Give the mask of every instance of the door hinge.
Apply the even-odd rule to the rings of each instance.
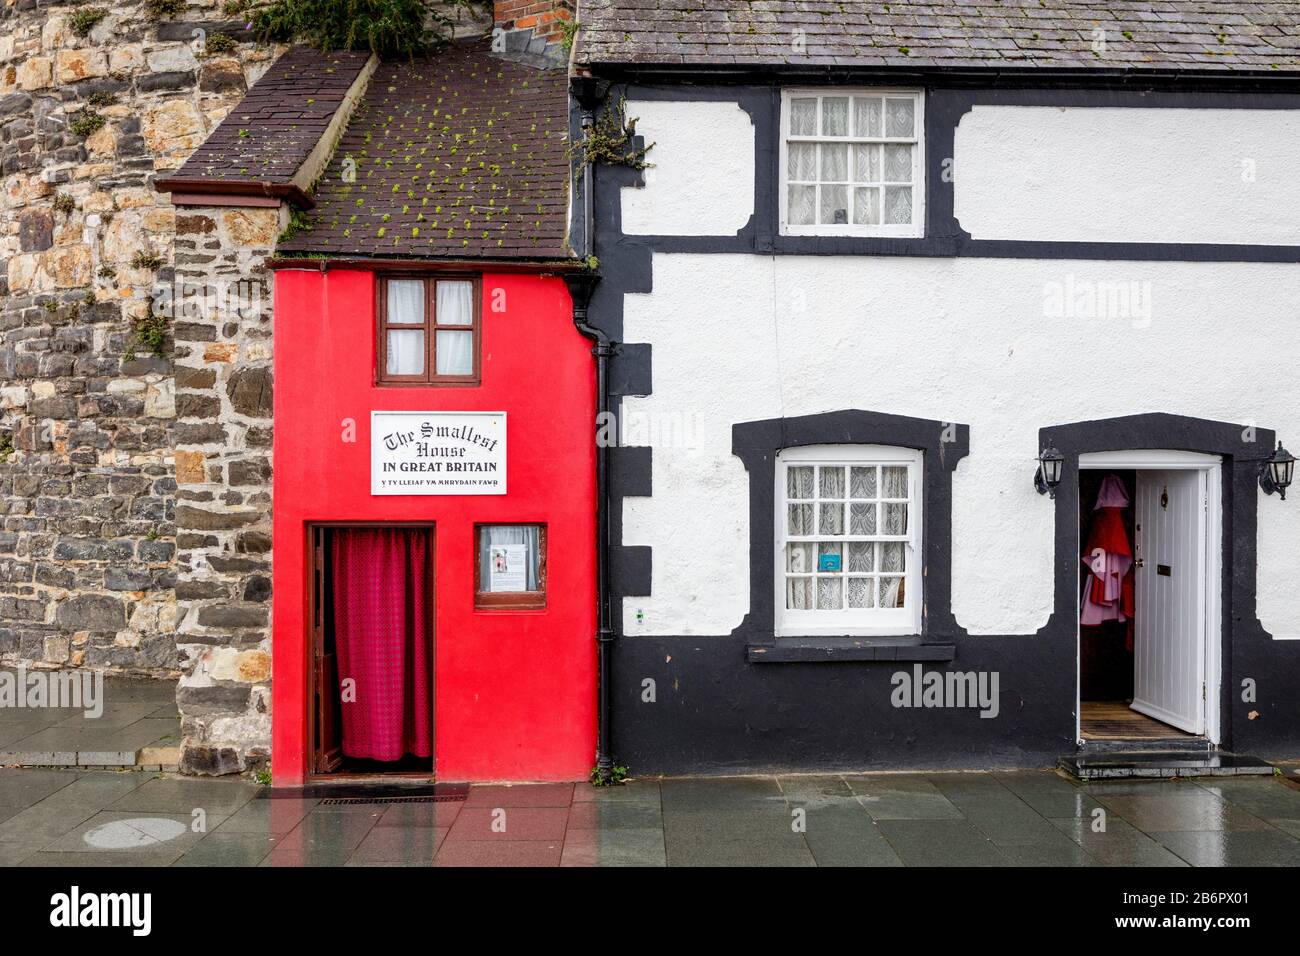
[[[1202,684],[1202,698],[1203,702],[1207,700],[1207,686],[1204,681]]]

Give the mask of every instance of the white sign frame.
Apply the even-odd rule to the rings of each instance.
[[[371,496],[502,495],[507,494],[507,413],[503,411],[429,411],[371,410],[370,451]],[[444,470],[448,465],[495,466],[494,470],[486,472],[476,468],[462,473],[459,467],[451,471]],[[417,454],[422,449],[441,450],[444,454]],[[461,430],[466,436],[443,434],[443,430]],[[469,484],[477,474],[485,476],[479,485]],[[402,485],[385,485],[386,481],[403,481]],[[410,470],[417,464],[424,466],[421,470]]]

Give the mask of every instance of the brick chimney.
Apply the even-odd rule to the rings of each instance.
[[[544,57],[553,63],[567,59],[563,46],[566,22],[572,22],[573,8],[572,0],[494,0],[493,48],[498,52],[517,57]]]

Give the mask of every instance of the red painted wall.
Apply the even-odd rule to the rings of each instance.
[[[273,673],[273,774],[276,785],[299,785],[309,770],[306,525],[316,521],[436,521],[436,771],[440,780],[565,780],[585,777],[594,762],[595,737],[594,372],[589,343],[573,328],[571,300],[562,279],[519,274],[485,274],[482,281],[482,375],[479,387],[376,387],[375,275],[367,271],[280,269],[274,279],[275,363]],[[375,410],[507,411],[508,428],[507,494],[503,496],[370,496],[370,411]],[[475,610],[473,597],[474,524],[478,522],[547,523],[548,605],[544,610]],[[504,312],[492,311],[497,289],[504,291]],[[355,442],[344,441],[348,419],[355,423]]]

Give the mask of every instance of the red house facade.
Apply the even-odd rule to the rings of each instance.
[[[313,634],[324,624],[314,588],[321,569],[311,553],[322,533],[353,524],[422,530],[431,542],[429,610],[435,766],[439,780],[572,779],[585,776],[593,762],[595,725],[594,460],[590,426],[594,416],[594,376],[589,343],[574,329],[569,293],[560,277],[523,272],[454,273],[481,284],[477,384],[397,386],[377,381],[380,286],[386,282],[438,284],[441,271],[392,272],[384,268],[321,268],[282,266],[275,276],[276,353],[274,686],[273,763],[276,784],[296,784],[330,768],[325,752],[332,746],[316,696],[333,692],[333,684],[312,688],[321,672]],[[448,413],[504,412],[506,446],[504,494],[372,494],[372,416],[389,411]],[[476,566],[482,535],[503,527],[539,528],[541,587],[525,592],[491,591]],[[493,604],[507,595],[519,602]]]

